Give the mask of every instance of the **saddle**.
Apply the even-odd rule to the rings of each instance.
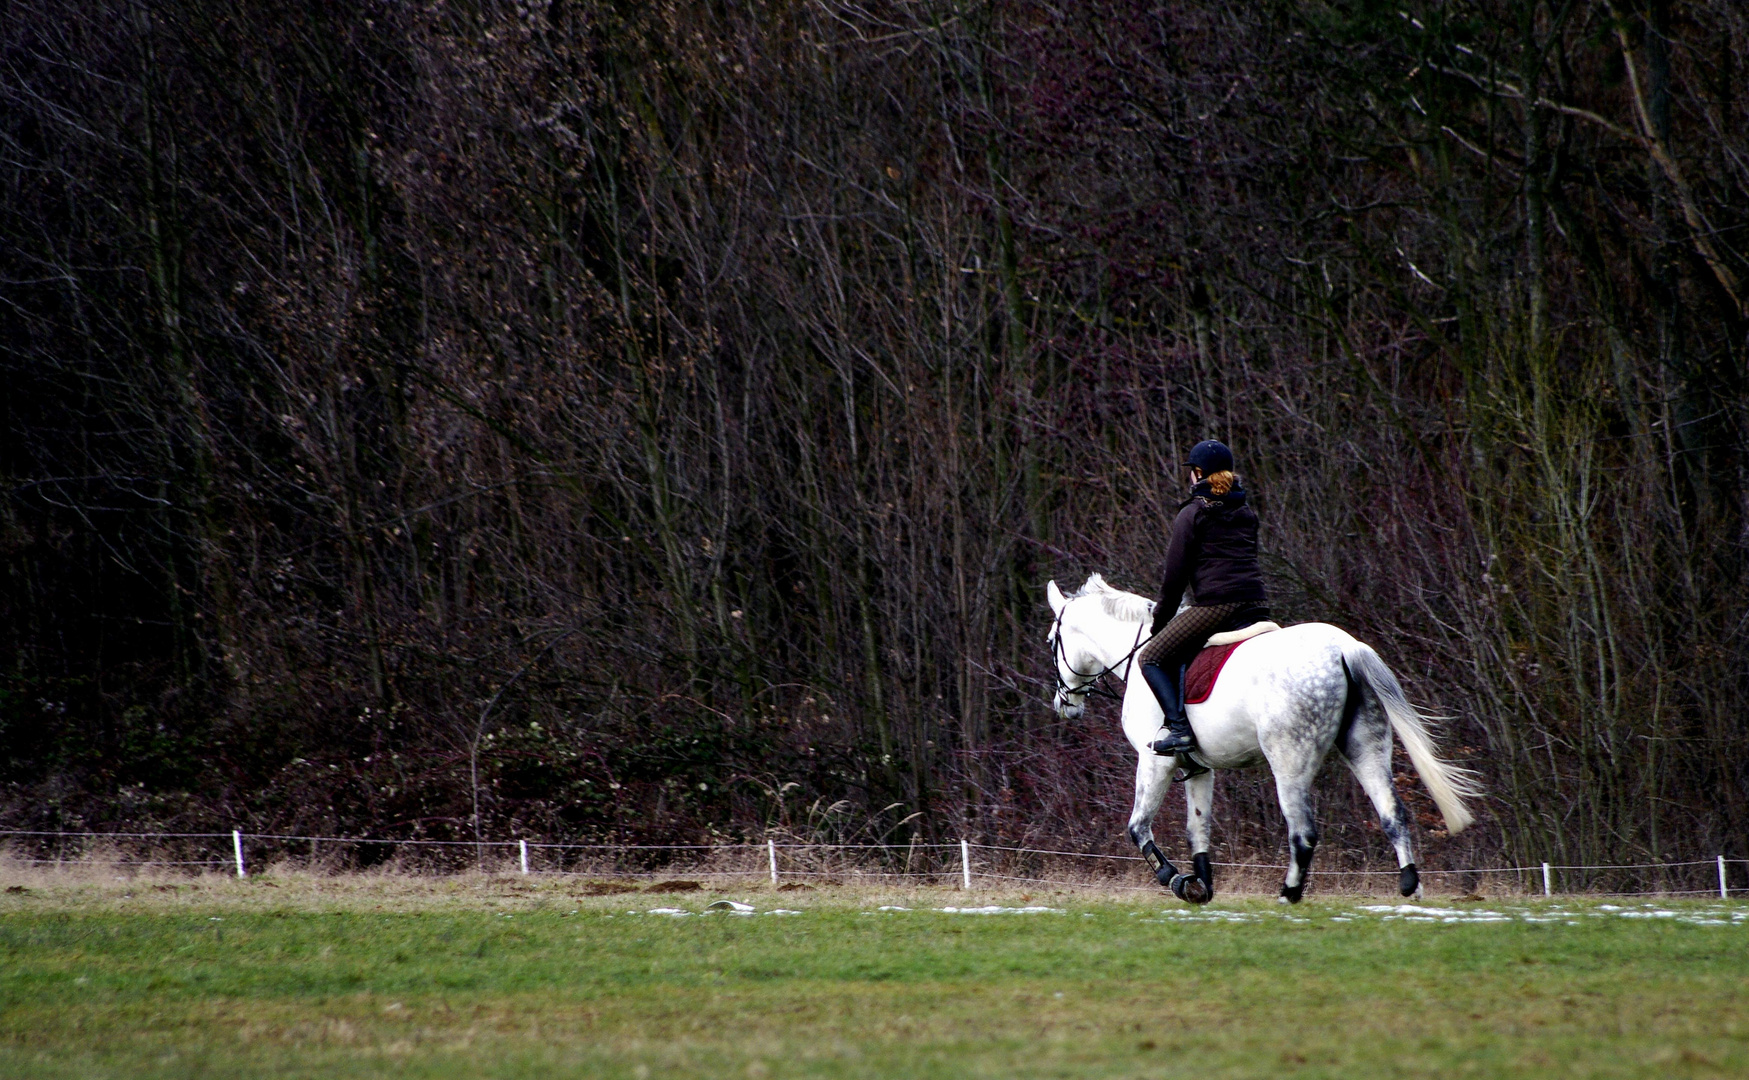
[[[1183,682],[1184,700],[1186,704],[1198,704],[1206,701],[1211,694],[1219,674],[1233,651],[1242,643],[1258,635],[1280,629],[1279,624],[1265,619],[1240,629],[1212,635],[1188,666]]]

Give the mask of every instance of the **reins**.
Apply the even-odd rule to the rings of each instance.
[[[1061,628],[1061,613],[1054,621],[1052,636],[1054,651],[1059,662],[1054,666],[1059,695],[1083,694],[1083,704],[1088,696],[1102,696],[1121,703],[1123,695],[1106,684],[1107,677],[1115,675],[1116,668],[1130,664],[1146,638],[1144,631],[1149,624],[1144,621],[1138,625],[1136,640],[1124,658],[1116,664],[1108,666],[1095,673],[1081,673],[1068,660],[1062,643]],[[1065,667],[1069,672],[1088,681],[1078,686],[1071,686],[1062,678]],[[1129,672],[1128,668],[1120,679],[1127,680]]]

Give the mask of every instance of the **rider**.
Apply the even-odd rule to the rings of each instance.
[[[1165,718],[1163,734],[1151,747],[1160,756],[1182,755],[1197,745],[1185,712],[1182,681],[1185,667],[1210,636],[1268,618],[1267,598],[1258,562],[1258,519],[1233,471],[1234,459],[1228,447],[1218,441],[1204,440],[1193,448],[1184,464],[1190,469],[1191,492],[1174,519],[1167,553],[1164,580],[1154,612],[1150,638],[1136,654],[1143,677],[1160,702]],[[1191,591],[1192,605],[1177,611],[1187,586]]]

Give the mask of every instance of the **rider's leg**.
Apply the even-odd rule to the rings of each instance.
[[[1194,747],[1195,741],[1185,714],[1182,687],[1182,668],[1215,630],[1239,605],[1225,604],[1203,607],[1188,607],[1178,613],[1137,651],[1136,660],[1145,681],[1160,702],[1167,730],[1153,747],[1156,754],[1167,756],[1182,754]]]
[[[1161,756],[1170,756],[1186,752],[1195,747],[1195,739],[1186,717],[1182,691],[1181,666],[1168,660],[1165,666],[1154,663],[1144,663],[1141,667],[1143,678],[1160,703],[1164,718],[1165,734],[1151,745],[1154,753]]]
[[[1189,757],[1187,751],[1178,759],[1182,771],[1178,778],[1181,782],[1206,773],[1210,770]],[[1183,702],[1187,686],[1187,680],[1189,661],[1179,665],[1177,682],[1180,692],[1180,702]],[[1190,733],[1187,705],[1183,705],[1183,711],[1185,730]]]

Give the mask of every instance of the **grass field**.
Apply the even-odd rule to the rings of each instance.
[[[146,882],[5,875],[17,884],[0,895],[0,1075],[40,1077],[994,1077],[1749,1076],[1749,904],[1494,900],[1402,906],[1381,900],[1314,898],[1294,909],[1245,898],[1192,910],[1164,896],[1130,900],[1055,893],[758,889],[587,897],[579,884],[506,878],[299,878]],[[721,896],[753,903],[758,914],[660,914],[651,909],[696,913]],[[938,910],[973,905],[1052,909],[985,914]]]

